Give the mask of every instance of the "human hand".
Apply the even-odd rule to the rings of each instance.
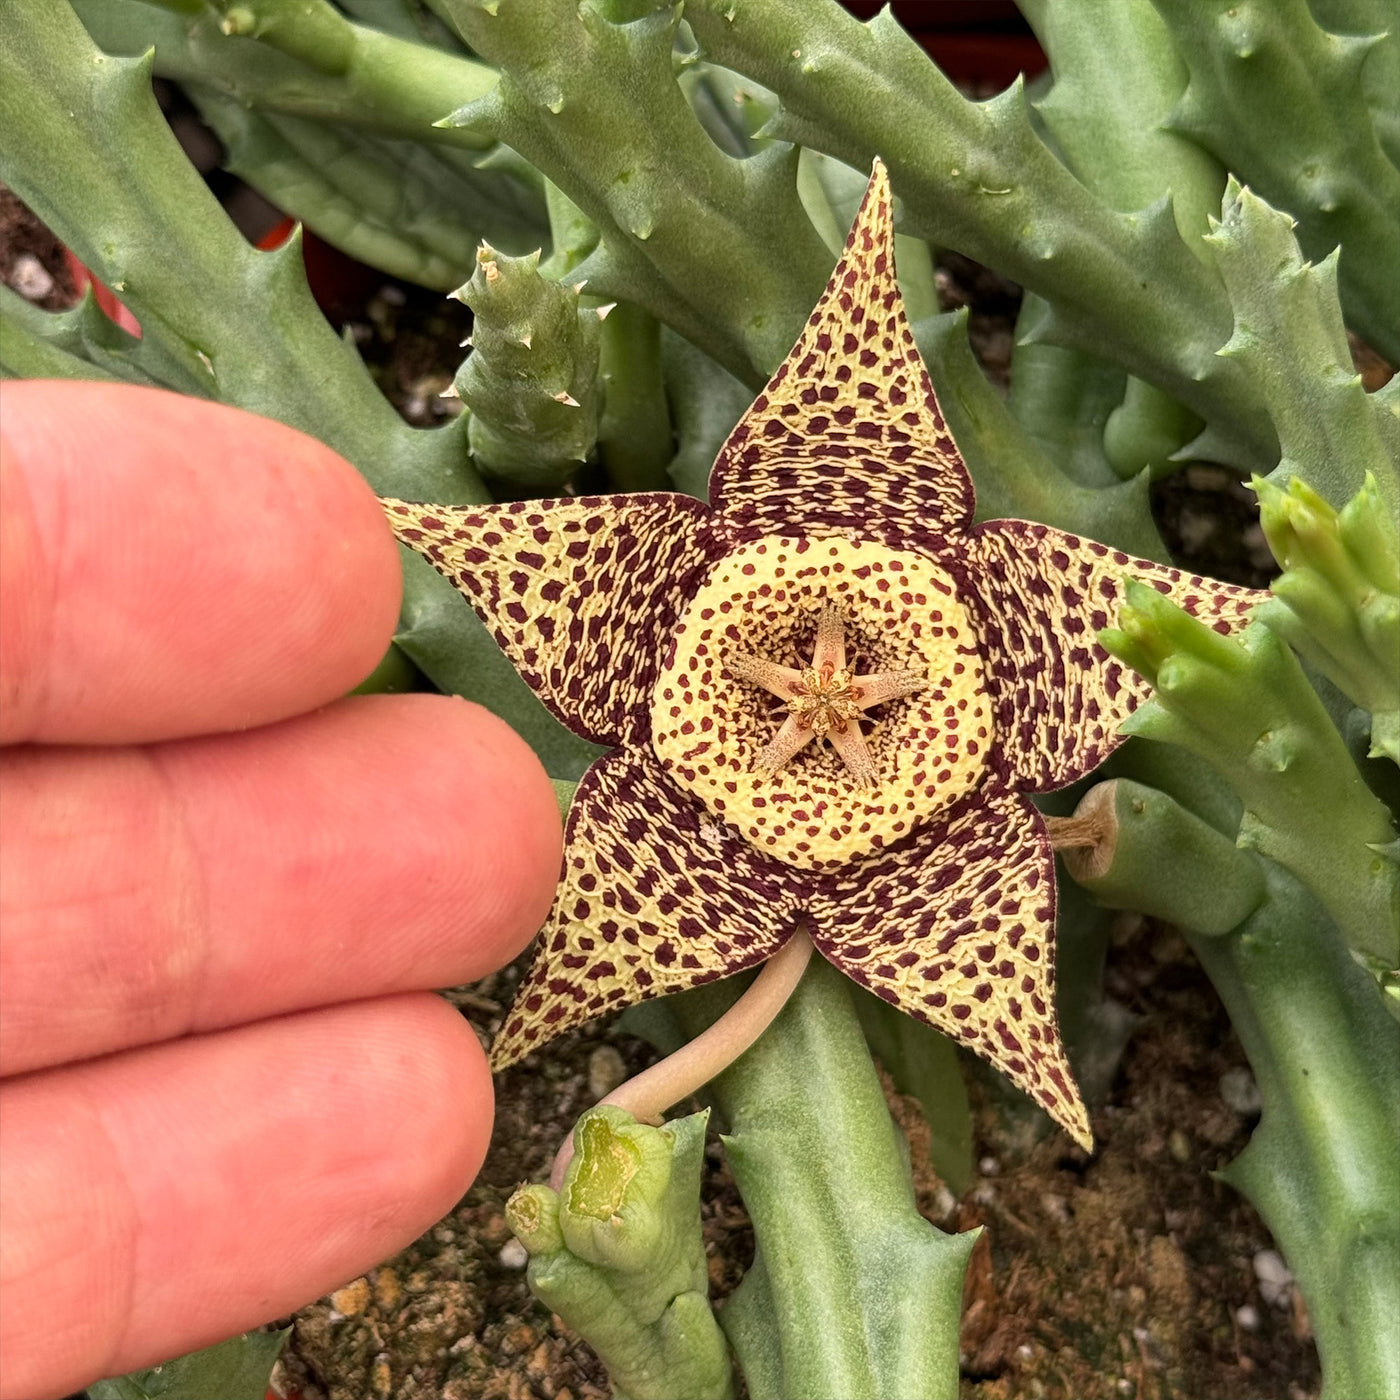
[[[367,485],[328,448],[277,423],[164,392],[104,384],[8,383],[0,393],[0,859],[0,1396],[37,1400],[195,1348],[288,1312],[394,1253],[451,1208],[480,1167],[490,1130],[493,1095],[484,1056],[467,1022],[427,989],[477,978],[511,958],[540,926],[558,876],[559,834],[554,795],[531,751],[499,719],[461,700],[419,695],[342,698],[381,658],[397,617],[400,564],[387,526]]]

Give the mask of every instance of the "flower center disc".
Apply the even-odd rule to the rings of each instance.
[[[924,555],[862,540],[766,536],[743,545],[719,562],[684,612],[653,694],[653,743],[671,774],[715,815],[766,854],[800,867],[825,870],[891,846],[977,784],[985,773],[993,724],[975,634],[951,576]],[[923,690],[862,712],[845,722],[859,724],[877,769],[874,786],[860,787],[824,738],[808,744],[771,776],[756,770],[755,762],[789,713],[780,700],[733,673],[730,657],[752,654],[801,671],[810,668],[818,617],[827,603],[842,610],[851,673],[914,670],[928,679]]]

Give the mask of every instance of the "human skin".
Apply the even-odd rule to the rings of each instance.
[[[289,428],[224,407],[130,386],[31,383],[0,388],[0,1135],[0,1398],[38,1400],[190,1350],[291,1311],[393,1254],[451,1208],[480,1168],[490,1131],[493,1095],[483,1052],[467,1022],[429,989],[478,978],[519,952],[547,913],[560,861],[554,794],[531,751],[499,719],[461,700],[429,695],[342,697],[376,665],[394,630],[400,591],[398,553],[370,488],[331,450]]]

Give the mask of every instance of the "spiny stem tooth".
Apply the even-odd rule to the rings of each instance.
[[[809,722],[804,725],[802,715],[789,715],[772,739],[760,752],[755,761],[755,770],[770,776],[778,771],[799,751],[816,736]]]

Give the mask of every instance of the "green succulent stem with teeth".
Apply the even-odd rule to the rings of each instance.
[[[1360,491],[1339,511],[1297,477],[1284,490],[1257,477],[1252,484],[1260,499],[1261,524],[1272,551],[1285,570],[1273,585],[1274,600],[1261,609],[1261,617],[1360,708],[1370,713],[1371,755],[1400,763],[1400,538],[1380,498],[1376,479],[1368,473]]]
[[[1286,866],[1320,898],[1352,946],[1393,966],[1400,946],[1395,922],[1400,893],[1397,867],[1381,852],[1396,836],[1390,812],[1365,783],[1293,653],[1269,626],[1255,621],[1238,641],[1220,635],[1193,619],[1149,587],[1130,580],[1117,628],[1100,633],[1100,644],[1154,682],[1156,695],[1124,722],[1122,731],[1186,747],[1212,763],[1229,781],[1246,806],[1237,839]]]
[[[707,1299],[708,1282],[698,1199],[707,1112],[679,1119],[659,1128],[637,1123],[627,1111],[607,1104],[587,1111],[574,1130],[576,1153],[557,1190],[543,1185],[521,1186],[506,1204],[506,1219],[530,1256],[529,1281],[534,1293],[571,1326],[586,1335],[607,1366],[617,1395],[637,1400],[671,1400],[678,1395],[700,1400],[730,1400],[733,1394],[732,1368],[724,1339]]]

